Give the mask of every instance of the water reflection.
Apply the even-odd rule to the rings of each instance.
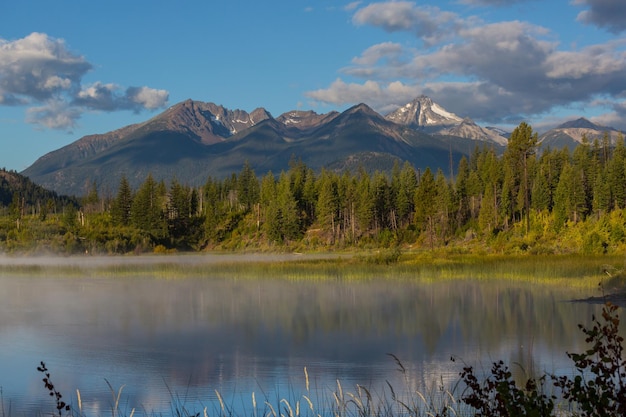
[[[168,412],[173,394],[197,411],[216,402],[215,389],[233,403],[256,392],[259,397],[295,396],[304,389],[304,366],[317,387],[328,393],[339,378],[345,388],[359,384],[382,390],[387,381],[426,393],[435,385],[456,383],[461,364],[450,362],[450,357],[489,368],[492,360],[500,359],[521,365],[514,372],[572,371],[564,351],[579,351],[583,342],[577,323],[588,323],[600,306],[565,302],[579,295],[528,285],[511,285],[501,282],[478,283],[469,280],[423,284],[378,280],[363,282],[297,282],[266,278],[256,280],[219,278],[208,276],[170,281],[154,278],[115,279],[92,276],[81,278],[43,278],[1,277],[0,285],[0,382],[6,407],[9,401],[14,415],[29,415],[34,409],[49,410],[53,407],[35,370],[40,360],[46,360],[57,388],[70,397],[79,388],[85,407],[95,415],[111,412],[111,395],[105,379],[116,389],[123,386],[124,407]],[[408,370],[406,381],[387,352],[396,355]]]

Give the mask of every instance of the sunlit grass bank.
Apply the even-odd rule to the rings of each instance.
[[[219,254],[209,257],[197,255],[171,255],[144,257],[134,263],[132,257],[92,258],[62,258],[50,263],[33,258],[32,264],[25,258],[20,262],[8,263],[0,261],[0,276],[5,275],[82,277],[91,276],[117,278],[149,277],[165,279],[216,277],[243,279],[275,279],[321,281],[336,280],[348,281],[377,280],[406,280],[420,282],[463,279],[482,280],[504,280],[581,288],[596,288],[600,282],[606,285],[619,284],[625,262],[624,256],[591,255],[587,256],[571,255],[502,256],[498,255],[456,255],[427,252],[421,253],[401,253],[388,250],[338,256],[294,256],[284,259],[261,255],[220,258]]]

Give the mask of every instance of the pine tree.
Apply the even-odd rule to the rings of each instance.
[[[608,163],[608,172],[607,179],[610,185],[611,191],[612,206],[616,209],[621,209],[626,207],[626,147],[622,138],[616,142],[616,146]]]
[[[537,133],[533,133],[531,126],[523,122],[512,132],[504,155],[506,172],[505,179],[511,203],[512,202],[518,201],[517,207],[511,205],[509,214],[513,219],[516,211],[522,214],[526,220],[526,230],[528,233],[530,226],[530,219],[529,215],[530,203],[530,176],[529,176],[531,165],[530,159],[534,157],[536,150],[538,137]]]
[[[338,193],[337,177],[325,170],[323,170],[318,181],[318,199],[316,209],[316,217],[321,227],[325,230],[331,232],[331,243],[334,243],[337,236],[338,216],[340,205]]]
[[[236,181],[237,199],[247,213],[257,202],[258,204],[260,186],[256,175],[247,160],[246,161]]]
[[[163,199],[165,192],[164,187],[164,183],[157,183],[150,173],[135,195],[131,208],[131,223],[136,227],[150,233],[153,237],[158,239],[164,237],[166,233],[165,220],[163,213]]]
[[[113,202],[111,212],[113,223],[119,226],[129,226],[131,222],[131,210],[133,199],[131,188],[125,175],[122,175],[115,200]]]
[[[430,168],[426,168],[420,179],[414,198],[415,208],[415,222],[422,230],[426,230],[429,235],[430,248],[434,248],[435,216],[438,210],[437,203],[437,199],[438,195],[434,177]]]
[[[282,238],[285,240],[293,240],[298,238],[301,232],[300,225],[300,218],[298,212],[298,207],[291,189],[291,182],[289,176],[283,172],[279,179],[277,187],[277,199],[276,199],[280,213],[281,224],[280,225]]]
[[[395,207],[399,221],[399,226],[403,228],[407,226],[411,222],[414,211],[414,202],[413,197],[417,188],[417,176],[415,170],[411,164],[407,162],[405,162],[399,174],[398,185],[396,192]]]
[[[611,207],[611,188],[607,176],[606,169],[599,169],[595,181],[593,199],[593,211],[599,218],[610,211]]]

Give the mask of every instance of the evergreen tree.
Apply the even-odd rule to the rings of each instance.
[[[373,175],[371,180],[372,192],[374,200],[374,226],[377,232],[390,226],[391,215],[391,196],[390,187],[387,178],[384,173],[377,171]]]
[[[537,171],[533,182],[532,195],[532,200],[531,207],[535,210],[539,212],[545,211],[546,213],[550,210],[552,202],[551,192],[547,178],[542,168],[544,167],[540,167]]]
[[[430,168],[426,168],[420,179],[414,198],[415,210],[415,222],[421,230],[427,231],[429,235],[429,241],[432,249],[434,245],[435,221],[435,216],[438,210],[437,203],[437,199],[438,195],[436,186],[435,179]]]
[[[323,170],[318,181],[318,199],[316,209],[316,217],[321,227],[325,230],[331,232],[331,243],[334,243],[337,236],[337,222],[339,214],[340,205],[338,191],[338,182],[336,176],[325,170]]]
[[[457,174],[455,184],[455,188],[456,214],[455,212],[456,227],[460,228],[467,222],[470,217],[469,194],[469,179],[470,173],[469,164],[467,159],[464,155],[459,162],[457,169]]]
[[[356,187],[356,193],[357,205],[355,214],[356,216],[356,224],[358,225],[360,236],[370,230],[372,226],[374,218],[374,198],[371,187],[371,179],[368,173],[363,168],[359,173]]]
[[[555,198],[554,212],[555,222],[558,227],[562,226],[568,220],[576,222],[583,219],[586,212],[584,186],[582,180],[582,173],[576,172],[570,163],[566,163],[563,168],[557,188]]]
[[[395,204],[395,208],[399,222],[399,226],[403,228],[407,227],[410,223],[412,219],[414,211],[414,202],[413,197],[417,188],[418,181],[415,170],[411,164],[407,162],[405,162],[399,174],[398,185],[396,192]]]
[[[279,179],[277,187],[277,197],[276,202],[278,207],[280,222],[281,236],[283,240],[294,240],[298,238],[301,232],[300,225],[300,219],[297,204],[291,189],[291,184],[289,176],[283,172]]]
[[[435,203],[437,208],[436,224],[438,229],[440,238],[444,240],[450,232],[451,217],[450,214],[452,210],[453,194],[452,184],[447,180],[442,170],[439,168],[435,177],[436,199]]]
[[[236,181],[237,198],[245,212],[250,211],[253,206],[258,203],[259,195],[259,183],[257,178],[248,161],[246,161]]]
[[[165,218],[163,210],[164,184],[156,182],[150,173],[138,190],[133,200],[131,208],[131,222],[134,226],[151,234],[154,238],[158,239],[162,238],[166,235]]]
[[[608,172],[607,179],[610,185],[612,205],[614,209],[621,209],[626,207],[626,171],[625,167],[626,161],[626,149],[623,138],[616,142],[616,146],[608,163]]]
[[[498,223],[497,220],[497,208],[495,203],[496,197],[494,192],[493,187],[487,187],[484,194],[481,204],[480,211],[478,217],[478,224],[480,229],[483,233],[488,234],[496,228]]]
[[[599,217],[609,212],[611,208],[611,191],[610,184],[607,177],[606,169],[599,169],[595,181],[593,199],[593,212]]]
[[[505,179],[510,203],[518,202],[517,207],[513,205],[509,207],[509,216],[514,219],[515,213],[518,212],[526,217],[526,231],[529,232],[530,222],[529,212],[530,206],[530,165],[533,163],[528,161],[534,157],[536,150],[538,137],[537,133],[533,132],[531,126],[523,122],[519,126],[514,129],[508,142],[507,148],[504,155],[506,172],[505,173]]]
[[[220,182],[209,177],[203,188],[203,201],[204,223],[204,232],[205,236],[209,241],[216,242],[220,241],[222,237],[220,226],[225,216],[223,185]]]
[[[117,194],[112,204],[111,212],[113,223],[119,226],[129,226],[131,221],[131,210],[133,199],[131,188],[125,175],[122,175],[119,185]]]

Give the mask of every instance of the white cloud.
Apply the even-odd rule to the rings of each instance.
[[[390,111],[396,107],[409,101],[421,94],[421,87],[406,85],[398,81],[386,84],[381,84],[374,81],[367,81],[363,84],[355,83],[347,83],[340,79],[336,79],[328,88],[307,92],[306,96],[316,101],[324,103],[333,104],[359,103],[364,102],[381,112]]]
[[[131,102],[137,104],[142,108],[151,109],[157,109],[165,106],[169,97],[169,93],[165,90],[159,90],[147,87],[131,87],[126,91],[126,95]]]
[[[355,25],[368,25],[380,27],[389,32],[405,31],[413,33],[424,41],[428,46],[454,35],[466,23],[456,13],[443,11],[437,7],[431,6],[419,6],[412,2],[404,1],[391,1],[387,2],[370,4],[356,11],[352,20]]]
[[[372,65],[377,63],[383,59],[393,59],[399,55],[402,51],[402,46],[399,44],[391,42],[387,42],[379,44],[370,47],[362,53],[360,57],[353,58],[352,63],[359,65]]]
[[[456,114],[491,123],[510,123],[547,114],[555,108],[589,101],[600,96],[615,98],[626,93],[626,41],[620,39],[575,50],[563,49],[553,33],[543,27],[520,21],[512,21],[487,24],[477,19],[468,18],[455,24],[454,39],[441,37],[427,48],[409,47],[389,42],[377,44],[368,48],[341,71],[346,78],[339,78],[327,88],[310,92],[307,96],[323,102],[342,105],[365,102],[380,111],[409,101],[419,94],[427,94]],[[353,20],[361,24],[370,24],[390,30],[413,30],[418,7],[408,2],[387,2],[374,4],[356,11]],[[399,93],[392,93],[392,86],[401,86]]]
[[[42,106],[30,107],[27,111],[27,122],[51,129],[70,130],[76,126],[76,121],[80,118],[82,111],[77,108],[69,106],[65,102],[57,100],[51,100]]]
[[[69,50],[63,40],[53,38],[43,33],[33,33],[23,38],[11,41],[0,38],[0,105],[7,106],[28,105],[26,121],[45,127],[59,129],[73,128],[83,112],[91,110],[108,111],[126,110],[139,111],[144,109],[151,110],[165,106],[168,98],[168,92],[147,87],[130,87],[121,93],[121,87],[115,84],[97,82],[87,86],[82,84],[82,78],[94,68],[84,57]]]
[[[0,40],[0,95],[5,96],[9,95],[20,96],[24,99],[37,101],[49,99],[57,93],[69,90],[80,82],[80,78],[93,67],[83,57],[72,53],[66,48],[64,41],[50,38],[46,34],[38,33],[33,33],[24,38],[13,41]]]

